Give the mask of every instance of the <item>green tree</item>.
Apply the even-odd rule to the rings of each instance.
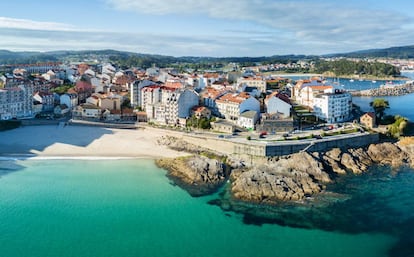
[[[396,116],[395,117],[395,122],[392,124],[388,126],[388,131],[389,135],[395,138],[399,138],[400,136],[404,134],[404,130],[406,129],[407,125],[407,118],[398,115]]]
[[[370,106],[374,109],[374,112],[376,116],[376,121],[377,125],[379,124],[383,117],[387,108],[389,108],[389,102],[382,98],[377,98],[370,102]]]

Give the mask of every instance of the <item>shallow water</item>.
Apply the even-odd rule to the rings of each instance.
[[[149,160],[62,160],[26,160],[15,163],[21,168],[0,177],[0,241],[2,257],[40,256],[191,256],[386,256],[404,231],[391,231],[370,225],[365,229],[363,225],[358,231],[345,231],[331,219],[323,219],[331,228],[312,224],[323,208],[295,207],[293,212],[285,210],[286,224],[259,222],[252,216],[250,220],[242,213],[227,211],[208,203],[220,198],[219,194],[195,198],[168,181],[163,170],[159,169]],[[355,198],[354,202],[342,199],[335,205],[325,205],[326,211],[337,213],[352,206],[359,206],[359,201],[373,203],[367,207],[371,214],[367,217],[378,216],[378,222],[393,220],[384,218],[390,209],[396,224],[409,223],[412,216],[412,175],[408,171],[401,176],[379,177],[380,184],[364,185],[363,190],[372,192],[373,198]],[[362,217],[351,217],[355,212],[351,211],[338,220],[338,224],[346,223],[350,226]],[[360,185],[359,177],[346,187],[337,186],[341,194],[360,190],[349,185]],[[250,212],[259,209],[250,205]],[[307,226],[302,226],[301,221],[308,221]],[[385,188],[384,184],[397,183]],[[399,190],[397,194],[389,192]],[[381,204],[381,199],[388,203]]]

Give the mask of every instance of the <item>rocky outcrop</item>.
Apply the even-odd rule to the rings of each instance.
[[[314,153],[310,154],[305,152],[296,153],[288,156],[281,156],[269,158],[252,158],[246,161],[234,156],[219,157],[218,159],[226,159],[227,163],[232,170],[231,177],[231,193],[237,199],[262,203],[274,203],[280,201],[297,201],[325,190],[327,184],[332,182],[335,177],[351,173],[358,174],[366,172],[372,164],[387,165],[398,167],[407,163],[414,168],[414,138],[398,144],[388,143],[373,144],[365,148],[349,149],[345,150],[336,148],[324,153]],[[228,173],[224,164],[219,161],[200,156],[201,153],[208,153],[214,155],[206,149],[196,146],[177,138],[166,136],[159,140],[160,143],[177,150],[195,153],[194,157],[169,160],[158,160],[158,165],[167,169],[170,177],[178,184],[186,189],[193,195],[202,195],[213,191],[226,180]]]
[[[267,164],[255,167],[245,172],[239,172],[232,175],[232,183],[231,190],[235,198],[244,200],[265,203],[274,203],[280,201],[295,201],[322,191],[325,183],[332,182],[329,176],[324,170],[321,163],[317,161],[314,157],[309,154],[303,152],[275,160],[277,161],[272,160]]]
[[[183,151],[188,153],[199,154],[203,152],[208,152],[209,150],[205,148],[189,143],[183,139],[172,136],[163,136],[159,138],[158,137],[157,143],[160,145],[164,145],[170,148],[171,149],[182,152]]]
[[[358,174],[366,171],[372,163],[371,159],[364,149],[360,148],[356,149],[349,149],[348,151],[344,151],[338,148],[335,148],[327,152],[319,154],[321,160],[328,169],[337,174],[346,174],[349,172],[356,174]]]
[[[232,175],[232,185],[231,190],[234,197],[241,200],[265,203],[273,203],[279,201],[293,201],[300,200],[320,192],[333,180],[335,176],[351,173],[355,174],[359,174],[368,170],[372,164],[389,165],[395,168],[407,164],[413,167],[414,161],[414,144],[406,144],[401,147],[397,144],[388,143],[372,144],[368,148],[363,148],[343,150],[336,148],[324,153],[316,153],[308,154],[303,152],[268,160],[267,164],[254,167],[243,172],[238,172]]]
[[[379,144],[371,144],[368,148],[367,152],[372,161],[383,165],[390,165],[394,167],[396,167],[400,166],[409,162],[409,157],[407,153],[401,150],[396,144],[388,143],[383,143]]]
[[[188,191],[192,196],[198,196],[208,194],[215,190],[219,186],[225,182],[228,176],[228,170],[223,162],[202,156],[190,156],[192,157],[168,159],[162,159],[156,160],[156,164],[160,167],[165,169],[168,171],[167,175],[177,184]]]

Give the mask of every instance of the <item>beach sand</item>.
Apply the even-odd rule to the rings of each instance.
[[[12,130],[0,132],[0,156],[6,157],[15,156],[29,156],[46,157],[50,158],[55,157],[114,157],[149,158],[174,157],[183,156],[188,154],[178,152],[157,144],[157,139],[166,134],[177,133],[159,129],[151,128],[129,129],[112,129],[99,127],[79,126],[25,126]]]

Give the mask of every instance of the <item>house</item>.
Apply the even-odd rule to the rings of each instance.
[[[49,71],[41,75],[45,80],[50,81],[56,78],[56,75],[54,71],[50,70]]]
[[[57,105],[54,109],[54,113],[55,115],[62,116],[70,112],[70,108],[65,104],[59,104],[61,105]]]
[[[54,95],[51,93],[40,92],[36,92],[33,96],[33,100],[39,102],[37,103],[41,103],[42,107],[41,111],[44,112],[53,111],[54,107]]]
[[[116,71],[115,67],[110,64],[106,64],[102,66],[102,74],[110,75],[109,76],[111,79],[114,75]]]
[[[310,107],[312,107],[314,103],[313,99],[318,95],[322,94],[333,93],[334,89],[334,87],[329,85],[309,85],[311,86],[306,86],[299,90],[298,94],[296,98],[297,103]]]
[[[249,87],[252,87],[256,88],[261,92],[265,92],[267,88],[266,87],[266,80],[258,76],[253,76],[255,77],[242,77],[237,80],[237,84],[240,85],[240,84],[244,84]]]
[[[322,80],[322,79],[315,77],[314,78],[303,80],[298,80],[297,82],[292,89],[291,95],[292,99],[297,100],[299,100],[296,98],[300,97],[299,95],[301,90],[306,87],[311,86],[325,86],[325,85]]]
[[[214,131],[219,132],[232,134],[235,130],[235,124],[232,123],[222,119],[218,119],[217,121],[213,122],[211,122],[211,129]]]
[[[207,118],[205,119],[210,119],[211,115],[211,112],[207,107],[203,106],[197,106],[193,107],[191,111],[192,111],[192,116],[194,116],[198,119]]]
[[[134,113],[134,110],[130,108],[123,108],[121,112],[121,119],[124,121],[137,121],[137,115],[135,111]]]
[[[366,113],[360,117],[360,123],[367,128],[371,129],[375,127],[376,125],[376,117],[374,113],[372,112],[368,112]]]
[[[96,106],[99,106],[100,100],[100,99],[104,97],[105,96],[99,93],[95,93],[93,94],[89,97],[86,99],[86,103],[92,104]]]
[[[76,82],[74,89],[76,92],[78,96],[78,102],[80,103],[84,103],[88,97],[89,97],[94,93],[94,89],[91,83],[87,81],[83,80],[80,80]]]
[[[241,113],[238,120],[238,125],[245,128],[250,129],[254,129],[259,116],[259,113],[256,111],[248,111]]]
[[[260,102],[255,98],[244,92],[240,93],[241,94],[235,93],[228,93],[220,97],[216,100],[218,111],[220,115],[230,121],[237,121],[241,113],[248,111],[255,111],[260,114]]]
[[[116,95],[110,95],[112,96],[103,97],[99,99],[99,107],[104,110],[106,109],[111,110],[121,110],[122,98],[122,96]]]
[[[210,86],[221,78],[220,74],[213,72],[207,72],[203,74],[201,78],[203,81],[201,83],[206,86]]]
[[[73,93],[67,93],[60,96],[60,104],[62,105],[66,105],[66,107],[70,109],[70,110],[74,108],[74,107],[78,105],[78,98],[77,94]]]
[[[139,112],[136,112],[137,118],[137,122],[147,122],[147,113],[143,111]]]
[[[292,131],[294,127],[293,124],[293,118],[291,117],[285,117],[284,114],[278,113],[265,113],[267,114],[262,114],[261,121],[260,119],[260,124],[256,126],[256,130],[261,132],[264,131],[270,134],[274,134],[278,132],[287,132]]]
[[[212,87],[207,87],[201,92],[200,93],[200,100],[201,104],[207,107],[211,110],[213,114],[217,116],[219,115],[218,108],[216,101],[218,98],[229,92],[230,91],[224,90],[219,90]]]
[[[291,112],[292,106],[289,98],[287,95],[280,93],[276,92],[271,94],[265,99],[266,113],[272,114],[273,113],[278,113],[282,115],[284,116],[282,117],[287,117],[291,116]]]
[[[104,110],[102,114],[103,118],[107,121],[117,121],[121,120],[122,116],[122,114],[121,110],[110,110],[106,109],[108,110]]]
[[[100,119],[101,117],[102,112],[100,108],[97,106],[92,104],[86,103],[85,103],[78,106],[76,106],[72,113],[75,118],[79,118],[86,119],[84,118],[91,119]]]

